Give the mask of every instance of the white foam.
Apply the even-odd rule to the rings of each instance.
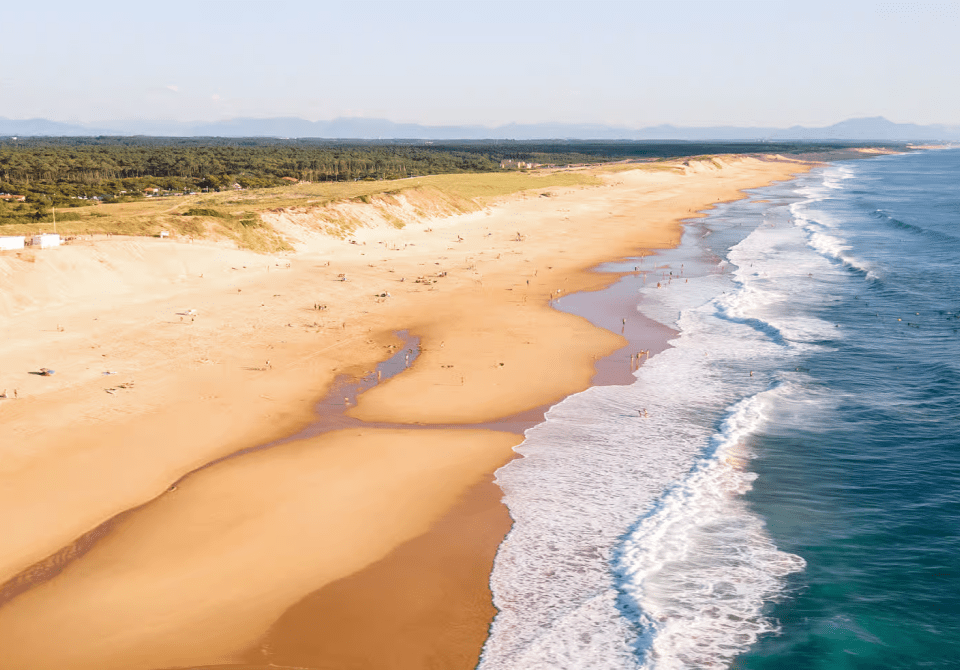
[[[682,277],[668,282],[661,282],[661,287],[657,288],[655,282],[650,282],[639,292],[642,297],[637,308],[642,314],[666,326],[676,327],[680,315],[683,311],[704,305],[724,290],[732,290],[731,275],[711,274],[705,276],[689,278]]]
[[[882,275],[873,264],[857,257],[851,251],[851,246],[841,235],[826,213],[818,211],[813,207],[814,201],[808,201],[791,204],[791,209],[798,223],[807,232],[809,245],[826,257],[835,259],[845,266],[864,274],[869,279],[876,279]]]
[[[762,615],[763,603],[777,596],[787,574],[802,568],[802,559],[779,552],[740,497],[751,485],[746,439],[762,422],[764,406],[780,394],[790,393],[796,358],[834,333],[831,326],[808,314],[842,272],[808,246],[805,230],[791,225],[791,211],[784,206],[774,214],[754,207],[743,216],[770,216],[727,255],[733,266],[722,275],[675,279],[659,289],[647,284],[640,310],[680,330],[671,347],[642,365],[632,386],[596,387],[566,399],[549,411],[545,422],[529,430],[517,451],[524,455],[496,473],[515,524],[498,552],[491,581],[497,613],[479,665],[484,670],[723,667],[760,635],[777,627]],[[738,209],[724,211],[734,227]],[[803,283],[813,273],[817,284]]]
[[[634,607],[649,642],[642,667],[651,670],[668,670],[684,668],[724,668],[762,634],[777,630],[776,624],[762,615],[764,603],[775,599],[782,591],[783,577],[806,566],[802,558],[778,551],[766,534],[762,520],[748,510],[739,497],[750,489],[755,475],[745,469],[750,456],[744,441],[764,422],[761,409],[765,396],[777,391],[767,391],[739,403],[725,422],[708,457],[700,460],[692,472],[662,498],[654,512],[642,520],[624,544],[618,563],[623,579],[624,600]]]
[[[503,487],[515,525],[499,551],[491,583],[499,612],[483,655],[482,668],[581,667],[572,659],[597,658],[596,649],[604,650],[596,667],[631,667],[623,659],[634,658],[635,622],[623,616],[618,605],[619,585],[610,563],[621,538],[670,483],[682,479],[711,437],[710,412],[736,399],[740,389],[724,381],[730,371],[710,360],[714,343],[700,320],[717,321],[710,304],[680,317],[684,333],[673,348],[655,357],[639,371],[640,383],[627,387],[596,387],[569,398],[550,410],[546,422],[528,431],[525,442],[516,450],[526,456],[497,471],[497,482]],[[745,358],[776,345],[746,326],[717,322],[712,328],[724,327],[739,346],[739,355]],[[740,372],[745,387],[762,388],[763,382]],[[557,656],[561,640],[565,662]],[[648,418],[639,417],[640,409],[647,410]]]

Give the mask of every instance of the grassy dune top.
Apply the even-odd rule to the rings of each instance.
[[[283,237],[260,217],[264,211],[292,208],[320,209],[340,203],[373,203],[378,200],[409,193],[415,193],[419,201],[432,198],[444,202],[445,210],[453,213],[474,211],[501,197],[524,191],[560,187],[600,185],[600,178],[586,171],[559,170],[551,171],[449,174],[380,181],[301,183],[282,187],[215,192],[191,196],[156,197],[132,202],[94,205],[57,211],[56,231],[65,237],[94,234],[157,236],[164,230],[172,236],[231,240],[241,247],[267,253],[292,249]],[[53,222],[47,220],[35,223],[0,225],[0,235],[29,235],[40,232],[53,232]]]

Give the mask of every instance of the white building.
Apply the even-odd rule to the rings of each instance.
[[[23,249],[25,244],[25,236],[2,236],[0,239],[0,251]]]
[[[48,248],[60,246],[61,240],[59,234],[55,234],[43,233],[45,234],[33,235],[31,245],[43,248]]]

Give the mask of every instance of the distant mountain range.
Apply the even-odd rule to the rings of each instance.
[[[313,122],[293,117],[259,118],[241,118],[212,122],[186,122],[141,120],[104,122],[95,124],[72,124],[40,119],[13,120],[0,117],[0,137],[19,136],[129,136],[136,135],[170,137],[254,137],[360,139],[477,140],[492,139],[515,140],[563,139],[576,140],[677,140],[703,141],[786,140],[917,141],[943,141],[960,140],[960,126],[926,125],[895,123],[881,117],[851,119],[825,127],[814,128],[799,126],[787,128],[718,126],[714,127],[683,127],[664,125],[636,129],[595,124],[511,124],[494,127],[474,126],[433,126],[397,123],[382,119],[344,118]]]

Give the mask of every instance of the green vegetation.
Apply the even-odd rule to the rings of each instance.
[[[34,214],[37,205],[64,207],[84,206],[96,202],[128,201],[152,195],[179,194],[272,187],[299,182],[350,182],[387,180],[438,174],[502,171],[501,162],[515,167],[518,162],[555,166],[625,160],[642,161],[720,153],[804,153],[859,146],[854,143],[833,144],[792,142],[770,143],[733,143],[577,141],[528,142],[492,141],[435,143],[407,141],[367,142],[360,141],[197,138],[83,137],[79,138],[46,138],[0,139],[0,193],[26,195],[27,211],[17,217]]]
[[[676,165],[664,162],[668,157],[711,160],[711,154],[764,152],[816,158],[832,151],[831,158],[858,144],[631,142],[343,142],[328,140],[138,138],[32,138],[0,141],[0,193],[25,197],[0,199],[0,235],[28,234],[51,229],[55,218],[58,231],[66,235],[97,233],[157,236],[162,229],[182,237],[226,237],[245,247],[269,252],[289,248],[281,236],[259,215],[267,210],[296,207],[310,210],[329,223],[329,232],[343,236],[360,224],[342,212],[318,210],[334,203],[396,204],[405,196],[415,215],[472,212],[496,198],[527,190],[600,184],[599,178],[580,171],[515,169],[518,161],[549,167],[606,163],[605,171],[628,169],[674,170]],[[405,221],[383,208],[381,215],[392,225],[402,227]]]
[[[189,208],[181,215],[186,216],[205,216],[217,218],[231,218],[231,215],[216,209],[210,208]]]
[[[56,207],[57,231],[65,236],[95,234],[157,236],[163,229],[176,237],[210,237],[231,239],[242,247],[264,252],[282,251],[292,247],[260,216],[267,211],[294,208],[310,211],[317,221],[323,221],[328,234],[345,238],[362,222],[349,214],[326,206],[348,202],[397,205],[403,197],[414,215],[441,215],[475,211],[497,198],[526,190],[541,192],[545,189],[567,186],[590,186],[602,183],[598,178],[580,171],[551,171],[537,172],[503,171],[490,173],[448,174],[389,181],[303,183],[246,191],[212,192],[177,198],[145,198],[93,205],[66,210]],[[53,229],[50,208],[41,208],[41,216],[0,218],[0,235],[27,235]],[[380,213],[388,224],[402,229],[405,222],[385,208]],[[36,206],[28,203],[0,204],[0,214],[5,207],[16,214],[18,207],[31,214]]]

